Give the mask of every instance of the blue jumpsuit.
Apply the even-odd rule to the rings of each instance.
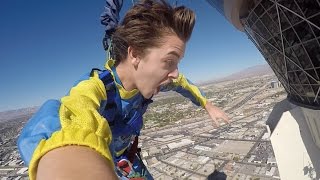
[[[113,95],[117,98],[111,97],[111,89],[101,77],[101,72],[97,71],[93,71],[79,80],[69,92],[70,93],[59,100],[48,100],[29,121],[23,129],[18,140],[18,148],[22,158],[29,167],[29,176],[31,180],[35,180],[38,163],[41,157],[46,153],[53,149],[68,145],[78,145],[87,146],[95,150],[103,156],[110,165],[114,166],[117,173],[122,179],[129,179],[135,177],[141,177],[145,179],[153,179],[138,156],[133,160],[132,170],[126,177],[116,168],[117,164],[130,150],[133,140],[138,136],[143,125],[142,116],[145,111],[150,100],[146,104],[146,99],[141,95],[137,89],[130,91],[126,91],[123,87],[116,73],[114,65],[114,60],[108,60],[105,66],[106,70],[110,72],[115,89]],[[191,83],[180,73],[178,78],[168,85],[161,87],[160,91],[166,91],[173,90],[188,98],[197,105],[204,107],[207,101],[197,87]],[[109,98],[119,99],[114,101],[117,105],[111,111],[104,107]],[[134,128],[127,126],[132,120],[134,118]]]

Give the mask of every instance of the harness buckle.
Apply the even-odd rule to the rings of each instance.
[[[121,173],[123,176],[127,177],[129,174],[134,173],[134,170],[131,162],[127,159],[122,159],[118,161],[117,164],[117,168]]]

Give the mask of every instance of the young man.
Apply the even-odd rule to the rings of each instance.
[[[114,58],[107,61],[105,71],[92,70],[90,74],[82,79],[72,88],[67,96],[63,97],[60,101],[54,100],[46,102],[28,123],[22,132],[18,142],[19,150],[22,157],[29,166],[29,179],[116,179],[120,177],[124,179],[136,178],[145,179],[153,179],[137,154],[137,140],[143,124],[142,117],[152,97],[160,91],[174,90],[206,109],[217,126],[219,117],[228,123],[228,117],[218,108],[214,106],[204,98],[199,89],[188,81],[183,75],[178,73],[178,65],[184,55],[186,43],[190,38],[195,22],[195,15],[191,10],[182,6],[173,8],[164,1],[159,2],[155,0],[146,0],[137,4],[128,11],[123,20],[112,35],[112,46],[110,50]]]

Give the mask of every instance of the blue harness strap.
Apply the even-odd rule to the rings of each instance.
[[[107,70],[105,70],[101,73],[100,72],[99,77],[103,82],[105,86],[107,95],[107,99],[102,101],[100,107],[100,111],[99,109],[100,114],[108,120],[108,121],[110,125],[113,121],[114,122],[116,114],[117,114],[117,106],[118,108],[117,101],[121,110],[121,106],[119,96],[117,92],[116,93],[116,89],[112,74]]]
[[[114,77],[108,69],[103,71],[99,70],[100,72],[99,77],[103,82],[106,89],[107,99],[101,102],[99,112],[102,116],[106,118],[112,131],[113,139],[124,137],[130,138],[134,135],[136,135],[134,143],[130,146],[126,145],[124,140],[124,145],[129,147],[121,155],[117,157],[113,156],[115,164],[118,169],[117,173],[118,172],[123,173],[118,175],[126,177],[136,177],[147,177],[147,179],[153,179],[149,172],[148,172],[141,159],[137,148],[138,142],[138,137],[142,128],[143,124],[143,114],[146,110],[149,104],[154,101],[150,99],[144,99],[141,103],[140,108],[136,109],[132,115],[131,114],[129,118],[125,118],[122,114],[122,104],[118,89],[117,89],[114,78],[117,79],[116,72]],[[97,68],[92,70],[98,70]]]
[[[152,100],[143,101],[141,109],[139,109],[134,113],[130,119],[124,119],[122,114],[122,110],[121,99],[112,75],[109,70],[92,69],[92,73],[95,70],[100,71],[99,77],[103,82],[105,86],[107,95],[107,99],[102,101],[100,105],[99,113],[106,118],[109,124],[112,129],[113,136],[135,135],[139,135],[141,129],[143,125],[143,114],[146,110],[148,105]]]

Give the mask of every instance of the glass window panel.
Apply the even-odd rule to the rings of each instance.
[[[279,6],[279,11],[280,17],[281,27],[282,31],[286,29],[290,26],[290,24],[287,19],[284,13],[283,13],[281,8]]]
[[[291,63],[287,63],[288,72],[294,72],[296,70],[295,65]]]
[[[296,78],[295,72],[288,72],[288,77],[290,84],[301,84],[297,81],[299,80]]]
[[[303,89],[301,85],[295,84],[291,86],[296,90],[296,93],[297,91],[300,95],[304,95],[305,94]]]
[[[277,44],[276,41],[272,38],[268,41],[273,47],[273,49],[276,48],[280,51],[282,51],[282,47]]]
[[[274,54],[273,57],[274,62],[280,67],[281,67],[282,63],[281,65],[280,55],[282,55],[278,52]],[[281,72],[281,71],[280,70],[280,72]]]
[[[272,23],[272,21],[270,17],[269,18],[268,14],[264,14],[260,19],[264,25],[266,25]]]
[[[262,0],[261,4],[266,10],[271,7],[274,3],[269,0]]]
[[[286,70],[284,61],[283,56],[281,53],[276,53],[273,57],[273,58],[275,62],[278,66],[280,71],[280,73],[285,74],[287,70]]]
[[[312,63],[311,65],[309,58],[307,56],[303,56],[299,58],[300,62],[301,65],[303,69],[312,68]]]
[[[307,73],[313,77],[314,78],[312,78],[308,76],[307,77],[311,85],[312,84],[317,84],[317,82],[313,79],[318,79],[318,77],[315,70],[313,69],[309,69],[311,70],[306,70]]]
[[[269,63],[271,67],[274,71],[276,71],[277,74],[278,70],[274,61],[272,58],[268,58]]]
[[[282,46],[281,34],[278,34],[274,36],[274,39],[277,43],[279,47],[281,47],[280,49],[282,49]]]
[[[254,24],[257,20],[258,18],[254,12],[252,11],[250,14],[249,18],[252,23]]]
[[[272,22],[274,23],[270,24],[267,26],[270,31],[271,31],[272,35],[277,34],[280,32],[280,29],[278,25],[278,22]]]
[[[257,21],[256,23],[256,27],[258,28],[261,33],[262,37],[266,39],[266,40],[270,40],[269,39],[271,36],[267,29],[266,28],[262,23],[261,21]]]
[[[256,25],[255,23],[252,27],[253,32],[254,34],[258,33],[257,34],[263,37],[262,33],[260,31]],[[261,40],[263,40],[260,42],[264,43],[265,42],[262,38]],[[257,36],[258,35],[256,35],[256,36]],[[259,36],[259,38],[260,38],[260,37]]]
[[[260,3],[255,9],[254,11],[257,15],[258,16],[260,17],[262,14],[263,13],[266,11],[264,9],[261,5]]]
[[[299,37],[302,42],[309,40],[313,38],[315,38],[312,31],[311,30],[307,22],[304,21],[294,26],[294,28]]]
[[[265,13],[261,18],[262,23],[265,25],[270,32],[271,34],[275,34],[279,32],[279,31],[278,28],[279,30],[277,23],[276,25],[270,17],[269,17],[268,13]]]
[[[299,46],[295,46],[294,45],[293,50],[301,65],[301,67],[305,69],[313,67],[312,66],[312,65],[309,59],[307,54],[306,53],[304,49],[301,45],[297,45]]]
[[[320,29],[320,14],[316,16],[309,19],[313,24],[315,24],[318,28],[314,27],[312,24],[311,26],[313,30],[317,37],[319,37],[320,35],[320,30],[318,29],[319,27]]]
[[[293,63],[292,62],[292,61],[287,58],[286,59],[287,63],[288,71],[292,71],[299,70],[298,66]]]
[[[269,58],[270,60],[271,65],[272,63],[272,70],[273,68],[275,72],[276,71],[278,73],[283,74],[281,71],[280,65],[277,64],[274,58]]]
[[[302,15],[302,13],[298,6],[297,5],[294,1],[295,0],[280,0],[279,3],[289,9],[300,15]]]
[[[297,3],[301,9],[303,13],[307,18],[319,12],[320,7],[319,6],[319,5],[316,0],[296,0]]]
[[[300,15],[301,17],[303,14],[300,7],[293,1],[295,0],[287,0],[290,2],[287,7],[291,10]]]
[[[253,33],[253,27],[251,28],[247,28],[245,29],[250,39],[254,40],[259,46],[263,43],[262,42],[259,37],[254,31]]]
[[[316,16],[309,19],[312,23],[313,23],[318,27],[320,28],[320,9],[319,11],[319,15]]]
[[[301,71],[295,71],[294,74],[295,75],[291,78],[293,78],[292,81],[293,84],[301,84],[300,80],[298,76],[299,74],[300,76]]]
[[[299,70],[299,67],[297,66],[301,66],[300,62],[299,61],[293,52],[292,49],[286,49],[285,52],[286,56],[290,59],[287,59],[287,63],[290,64],[292,64],[294,66],[293,70]]]
[[[290,28],[286,30],[283,32],[283,35],[288,42],[289,47],[290,46],[293,46],[299,43],[300,43],[300,42],[296,34],[292,28]]]
[[[297,71],[296,73],[302,85],[303,84],[310,84],[305,73],[302,71]]]
[[[306,51],[307,51],[310,58],[315,68],[320,67],[320,47],[317,40],[313,40],[309,42],[304,44]]]
[[[320,30],[315,27],[311,25],[311,27],[316,37],[320,37]]]
[[[279,80],[282,84],[286,85],[288,85],[284,83],[288,83],[289,80],[284,76],[286,75],[281,73],[281,75],[279,72],[276,72],[276,74]]]
[[[250,27],[254,24],[251,19],[248,18],[247,21],[249,27]]]
[[[288,70],[287,71],[287,66],[284,58],[282,52],[281,55],[279,58],[281,61],[281,71],[285,74]]]
[[[274,22],[277,24],[278,24],[278,17],[276,9],[276,7],[274,4],[268,11],[268,13],[270,17],[273,21]]]
[[[288,89],[290,89],[287,83],[289,82],[285,81],[281,83],[283,84],[282,85],[288,94],[289,91],[290,93],[290,90]]]
[[[261,47],[260,45],[261,50],[264,54],[268,56],[271,55],[267,47],[266,48],[266,44],[261,44]]]
[[[284,35],[283,35],[282,39],[283,37],[284,47],[287,48],[291,47],[286,39]]]
[[[265,62],[266,60],[268,64],[270,64],[270,57],[269,56],[265,56],[264,54]],[[272,65],[270,65],[268,65],[270,66]],[[273,67],[271,67],[271,68],[272,68]]]
[[[286,16],[292,25],[293,25],[301,21],[302,21],[302,19],[293,13],[288,11],[285,9],[283,9],[283,11]]]
[[[268,43],[264,43],[265,48],[267,49],[267,53],[271,55],[272,55],[278,52],[275,48]]]
[[[316,68],[316,72],[320,77],[320,68]]]
[[[320,85],[313,85],[311,86],[314,92],[317,93],[320,87]],[[319,93],[319,95],[320,95],[320,94]]]
[[[306,96],[309,97],[315,97],[315,94],[313,90],[310,85],[305,85],[301,87],[304,89],[305,93]]]

